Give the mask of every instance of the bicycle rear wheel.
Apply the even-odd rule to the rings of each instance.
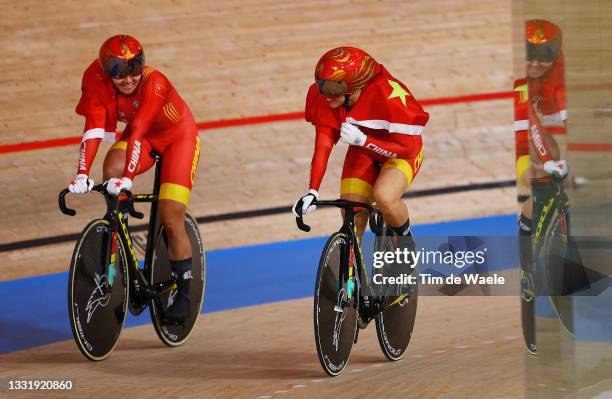
[[[318,269],[315,288],[314,303],[314,329],[317,352],[323,370],[330,376],[338,376],[346,366],[348,362],[357,331],[357,318],[359,293],[356,287],[351,296],[347,298],[347,283],[340,278],[342,267],[348,267],[348,255],[345,260],[346,245],[350,245],[345,234],[337,232],[329,238],[323,250]]]
[[[124,324],[128,303],[128,279],[127,262],[124,249],[121,240],[117,240],[117,249],[115,261],[115,275],[109,277],[107,273],[108,268],[105,264],[108,242],[111,238],[110,226],[108,220],[93,220],[83,231],[75,247],[72,258],[69,277],[68,297],[69,313],[71,329],[77,346],[83,355],[94,362],[106,359],[116,346]]]
[[[177,290],[167,290],[159,294],[158,298],[154,298],[150,307],[150,314],[156,332],[161,341],[168,346],[175,347],[181,345],[187,341],[195,326],[199,317],[204,298],[206,274],[205,254],[197,222],[191,214],[185,213],[185,227],[192,247],[192,279],[190,283],[190,294],[191,310],[189,316],[182,325],[168,325],[163,323],[163,315],[165,311],[172,303]],[[168,282],[173,279],[169,261],[167,246],[167,239],[162,225],[157,234],[155,240],[155,246],[150,273],[150,282],[152,287],[164,282]]]
[[[376,328],[378,340],[381,349],[386,358],[392,361],[397,361],[402,358],[410,342],[415,322],[418,298],[418,283],[419,269],[418,264],[412,269],[411,275],[416,277],[415,283],[404,286],[400,293],[390,287],[386,288],[387,292],[383,297],[384,309],[376,316]],[[386,247],[386,251],[396,251],[392,245],[389,237],[381,237],[383,240],[383,248]],[[404,236],[403,240],[407,240]]]

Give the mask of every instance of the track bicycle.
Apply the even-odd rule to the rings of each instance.
[[[342,200],[333,201],[314,201],[317,207],[331,206],[343,209],[343,225],[338,231],[330,236],[325,245],[320,258],[316,280],[314,298],[314,329],[317,352],[323,370],[330,376],[336,376],[342,373],[348,362],[353,344],[357,342],[359,330],[357,321],[373,318],[375,322],[379,344],[386,358],[392,361],[400,360],[405,352],[411,338],[415,320],[418,295],[418,278],[414,278],[414,283],[404,287],[403,292],[395,291],[391,286],[383,286],[382,291],[373,291],[363,257],[360,239],[356,232],[354,218],[362,212],[369,212],[370,229],[376,234],[375,251],[393,251],[397,244],[393,237],[385,236],[386,224],[379,210],[374,206],[364,203]],[[307,232],[311,230],[301,216],[296,218],[296,223],[301,230]],[[412,274],[418,277],[418,265],[413,265]],[[375,292],[380,295],[370,295]]]
[[[573,335],[574,330],[572,308],[572,295],[591,286],[577,245],[571,234],[569,212],[569,203],[563,180],[550,178],[550,181],[532,183],[532,188],[534,195],[534,202],[541,204],[541,212],[535,217],[531,242],[532,263],[533,267],[532,276],[528,275],[529,271],[521,271],[523,286],[528,279],[533,295],[522,294],[522,310],[524,337],[527,349],[532,354],[536,354],[535,331],[535,308],[534,304],[535,296],[542,294],[547,295],[561,325],[568,334]],[[536,276],[542,276],[539,280]],[[539,269],[543,272],[538,274]]]
[[[107,209],[104,218],[92,220],[83,230],[75,246],[70,267],[68,294],[69,315],[72,333],[79,349],[85,357],[93,361],[103,360],[109,356],[116,346],[125,321],[128,308],[133,315],[140,315],[148,306],[153,325],[158,336],[163,343],[171,347],[179,346],[187,341],[197,322],[204,298],[206,274],[205,254],[197,222],[188,212],[185,216],[185,226],[192,249],[192,279],[190,283],[190,315],[183,323],[177,324],[164,319],[164,311],[173,304],[176,293],[176,280],[169,263],[167,238],[163,226],[158,219],[157,209],[160,184],[161,157],[154,153],[156,159],[155,178],[152,194],[134,194],[124,189],[117,197],[108,193],[104,184],[94,186],[92,190],[103,195],[106,199]],[[151,203],[145,258],[141,269],[134,250],[128,224],[128,215],[142,220],[144,214],[134,210],[134,203]],[[65,197],[70,192],[66,189],[59,194],[59,207],[64,214],[74,216],[76,211],[66,206]]]

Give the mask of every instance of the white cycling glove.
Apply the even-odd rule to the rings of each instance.
[[[543,170],[550,175],[561,179],[567,176],[569,169],[568,165],[566,160],[558,160],[560,161],[548,160],[543,165]]]
[[[71,193],[75,193],[80,194],[87,193],[91,190],[94,185],[94,180],[89,179],[88,175],[84,174],[77,174],[74,180],[71,181],[68,187],[68,189]]]
[[[341,124],[340,134],[343,142],[347,144],[352,145],[362,146],[366,143],[367,136],[356,126],[346,122]]]
[[[292,209],[293,214],[297,217],[301,215],[305,215],[312,212],[316,209],[316,205],[311,204],[318,199],[318,193],[315,189],[310,189],[307,194],[298,199],[295,203]]]
[[[112,178],[107,181],[106,188],[109,193],[116,196],[120,193],[122,189],[130,190],[132,186],[132,180],[126,177],[120,178]]]

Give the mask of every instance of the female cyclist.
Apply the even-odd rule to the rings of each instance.
[[[127,124],[125,130],[106,155],[103,168],[103,178],[109,193],[116,195],[123,189],[131,189],[135,175],[143,173],[155,164],[155,160],[151,155],[152,150],[163,156],[158,211],[168,237],[168,250],[171,267],[177,280],[177,296],[165,315],[167,321],[180,323],[189,316],[189,284],[191,277],[192,249],[184,227],[184,218],[198,162],[200,148],[196,123],[190,110],[173,86],[162,73],[146,65],[142,46],[135,38],[125,35],[117,35],[109,38],[101,46],[98,59],[94,60],[84,73],[82,84],[82,95],[75,112],[85,117],[85,127],[80,149],[80,155],[76,178],[69,184],[69,190],[74,193],[86,193],[95,185],[89,177],[90,169],[101,140],[114,134],[118,120]]]
[[[312,158],[309,191],[296,201],[292,211],[297,215],[310,213],[317,208],[313,203],[318,197],[318,191],[326,169],[329,156],[333,147],[340,139],[349,146],[344,163],[340,187],[341,199],[370,203],[375,200],[390,227],[390,234],[402,236],[411,235],[408,208],[401,198],[417,174],[423,159],[423,149],[421,133],[429,117],[405,86],[363,50],[352,47],[339,47],[326,52],[317,63],[315,70],[315,80],[307,93],[305,119],[314,125],[316,134],[314,153]],[[367,214],[356,219],[358,234],[363,234],[367,221]]]

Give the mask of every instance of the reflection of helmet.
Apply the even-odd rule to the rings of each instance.
[[[326,52],[320,59],[317,64],[315,71],[315,79],[321,93],[328,96],[338,96],[346,94],[351,94],[361,89],[377,74],[380,69],[379,64],[368,54],[364,51],[360,49],[352,47],[339,47]]]
[[[560,29],[557,25],[545,20],[529,20],[526,24],[527,50],[527,56],[528,60],[537,60],[547,62],[555,61],[558,57],[561,49],[562,41],[562,34]]]
[[[129,75],[132,76],[140,74],[144,64],[144,52],[140,43],[133,37],[126,35],[115,35],[106,40],[100,48],[99,55],[99,60],[102,66],[109,76],[118,78],[122,78]]]

